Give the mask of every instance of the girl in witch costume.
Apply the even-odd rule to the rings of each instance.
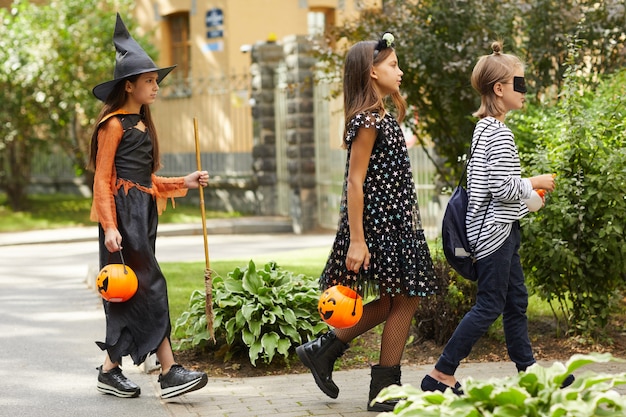
[[[113,80],[100,84],[93,89],[93,94],[105,103],[92,134],[89,168],[95,172],[93,193],[92,220],[99,222],[100,268],[109,263],[117,251],[122,251],[124,260],[136,273],[138,280],[138,290],[130,300],[122,303],[103,301],[106,318],[106,342],[96,342],[106,353],[104,363],[99,369],[97,388],[100,392],[121,397],[138,397],[140,388],[124,376],[119,366],[123,356],[130,355],[135,364],[143,363],[149,354],[155,353],[163,369],[159,379],[162,398],[170,398],[204,387],[208,381],[206,373],[187,370],[175,362],[170,342],[171,328],[166,283],[155,256],[155,241],[159,214],[165,207],[168,198],[184,196],[188,189],[208,185],[207,171],[196,171],[184,177],[166,178],[154,175],[159,167],[158,140],[148,105],[155,101],[159,88],[158,84],[174,67],[158,68],[131,36],[118,13],[114,35],[116,62]]]
[[[399,123],[405,115],[406,104],[399,91],[402,74],[393,45],[394,39],[392,33],[385,33],[381,40],[360,42],[351,47],[346,56],[343,82],[345,122],[344,145],[347,151],[344,187],[337,234],[327,264],[321,275],[320,286],[324,289],[339,284],[351,287],[362,295],[378,295],[375,300],[365,304],[361,320],[354,327],[332,330],[296,349],[299,358],[310,369],[319,388],[332,399],[338,397],[339,389],[331,378],[335,361],[347,348],[350,341],[381,323],[385,323],[381,342],[379,364],[372,366],[368,406],[368,411],[392,411],[396,401],[372,402],[382,389],[390,385],[401,383],[400,363],[412,320],[421,299],[437,290],[433,265],[421,224],[414,183],[406,143]],[[398,116],[396,120],[385,108],[384,99],[390,96]]]

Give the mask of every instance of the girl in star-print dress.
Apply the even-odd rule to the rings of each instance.
[[[345,173],[347,179],[350,168],[351,146],[360,129],[375,129],[377,133],[363,187],[363,229],[370,256],[370,267],[357,273],[346,268],[346,258],[350,244],[350,228],[348,216],[347,182],[345,183],[341,202],[339,226],[330,256],[320,279],[322,289],[339,284],[354,288],[359,294],[368,295],[379,293],[393,295],[425,296],[432,293],[436,288],[432,263],[420,219],[412,173],[405,140],[398,122],[389,114],[382,116],[377,112],[357,114],[349,123],[345,141],[348,151]]]
[[[313,340],[298,347],[296,351],[302,361],[312,372],[318,387],[332,398],[338,397],[339,389],[332,379],[332,370],[336,359],[343,354],[350,341],[381,323],[385,323],[381,341],[379,364],[372,366],[368,407],[370,411],[393,411],[396,401],[372,402],[381,389],[393,384],[400,384],[400,362],[413,317],[422,298],[438,290],[429,249],[422,229],[411,168],[405,140],[399,122],[405,117],[406,103],[398,91],[402,75],[393,46],[393,35],[386,33],[379,42],[358,42],[347,53],[344,71],[344,96],[345,126],[344,145],[347,150],[345,179],[337,234],[327,263],[320,277],[320,287],[324,289],[339,284],[351,287],[362,295],[377,295],[376,299],[366,304],[359,322],[350,328],[332,330]],[[385,110],[384,100],[388,95],[393,101],[397,119]]]

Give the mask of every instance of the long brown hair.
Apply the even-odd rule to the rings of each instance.
[[[353,45],[347,53],[344,65],[343,85],[344,103],[344,113],[346,128],[351,119],[357,114],[364,112],[376,111],[385,112],[384,97],[380,95],[378,91],[374,86],[373,81],[370,75],[373,67],[384,61],[393,51],[392,47],[381,49],[374,55],[375,48],[378,42],[374,41],[362,41]],[[396,117],[399,123],[403,121],[406,114],[406,102],[399,92],[394,92],[390,96],[397,113]]]
[[[138,75],[126,78],[117,83],[107,98],[95,122],[91,139],[89,160],[86,168],[91,171],[95,172],[98,143],[97,138],[100,124],[107,115],[121,109],[126,103],[128,96],[125,87],[127,81],[135,83],[139,77]],[[150,109],[148,105],[142,105],[140,111],[142,118],[152,141],[153,173],[157,171],[161,167],[157,132],[152,119]]]

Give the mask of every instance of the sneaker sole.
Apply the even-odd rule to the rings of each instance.
[[[339,393],[337,389],[337,392],[328,390],[319,376],[318,372],[314,369],[313,365],[306,352],[301,346],[296,347],[296,352],[301,361],[306,367],[310,369],[316,383],[319,389],[325,394],[331,398],[336,399]]]
[[[174,397],[197,390],[203,388],[208,383],[208,378],[206,374],[201,377],[197,379],[191,381],[186,384],[173,387],[167,388],[161,390],[161,398],[166,399]]]
[[[135,391],[131,391],[127,392],[118,390],[111,386],[98,382],[97,385],[97,390],[104,394],[113,395],[117,397],[124,398],[135,398],[139,396],[141,391],[140,389]]]

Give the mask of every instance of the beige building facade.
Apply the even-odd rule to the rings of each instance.
[[[201,153],[232,155],[234,153],[250,153],[253,146],[250,89],[251,46],[260,42],[275,41],[280,44],[285,37],[295,35],[321,35],[330,28],[356,16],[362,5],[377,6],[381,1],[335,0],[140,0],[136,2],[135,16],[140,27],[153,37],[153,43],[160,52],[158,64],[163,66],[176,64],[177,67],[163,84],[160,100],[152,107],[162,143],[162,154],[179,155],[178,162],[195,152],[193,118],[198,120]],[[219,158],[208,161],[220,165],[224,160]],[[228,174],[229,168],[216,170],[220,173]],[[164,161],[167,171],[168,161]]]

